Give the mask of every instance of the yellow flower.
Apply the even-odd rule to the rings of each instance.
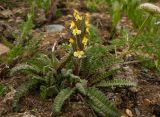
[[[80,50],[74,52],[74,56],[80,58],[84,55],[84,52],[82,51],[78,51]]]
[[[78,15],[75,16],[76,21],[81,20],[82,20],[82,17]]]
[[[81,34],[81,30],[80,30],[77,28],[75,28],[72,33],[73,33],[74,36],[79,35]]]
[[[85,23],[86,27],[89,27],[90,25],[88,20],[85,20]]]
[[[72,21],[70,25],[70,29],[74,28],[76,26],[74,21]]]
[[[90,20],[89,15],[87,12],[85,19],[85,23],[87,27],[91,24],[89,24],[89,18]]]
[[[82,16],[80,16],[78,11],[76,10],[74,10],[74,14],[73,15],[76,20],[76,21],[81,20],[82,20]]]
[[[88,38],[84,37],[83,36],[82,44],[83,42],[84,46],[86,46],[88,41]]]
[[[88,18],[86,21],[85,19],[86,31],[87,33],[91,33],[89,31],[90,26]]]
[[[70,38],[69,41],[72,45],[74,43],[74,39],[72,38]]]
[[[86,13],[85,15],[88,20],[90,16],[89,13]]]
[[[75,8],[74,11],[73,15],[75,16],[75,15],[79,14],[79,13]]]
[[[89,27],[86,27],[86,32],[90,34]]]

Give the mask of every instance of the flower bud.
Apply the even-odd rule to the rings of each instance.
[[[152,14],[160,14],[160,7],[157,6],[153,4],[149,3],[144,3],[140,5],[139,8],[140,9],[141,9]]]

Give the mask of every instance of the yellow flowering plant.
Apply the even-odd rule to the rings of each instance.
[[[90,25],[88,15],[80,15],[80,13],[76,10],[74,10],[72,22],[71,20],[70,24],[70,28],[69,32],[70,36],[68,40],[71,46],[72,46],[70,54],[72,55],[70,61],[68,69],[63,69],[63,73],[68,77],[64,79],[68,79],[69,86],[59,92],[54,101],[53,108],[53,112],[56,116],[56,114],[60,114],[62,106],[62,105],[66,99],[71,97],[73,95],[80,95],[83,99],[83,96],[85,96],[84,101],[92,107],[96,107],[92,109],[104,117],[120,117],[120,114],[117,110],[114,105],[111,104],[101,90],[98,89],[97,85],[100,85],[99,86],[108,84],[111,86],[117,86],[117,83],[119,86],[124,85],[131,86],[135,84],[133,84],[125,80],[125,81],[121,80],[117,80],[103,84],[101,84],[101,80],[105,83],[103,79],[107,78],[108,76],[107,65],[111,64],[115,61],[112,57],[107,51],[105,47],[100,42],[99,44],[94,40],[95,38],[95,33]],[[89,43],[90,40],[90,45]]]
[[[107,67],[116,61],[113,57],[103,45],[97,41],[95,41],[97,37],[94,35],[96,34],[90,26],[89,19],[88,15],[81,15],[78,11],[74,10],[73,19],[70,23],[69,32],[70,36],[68,40],[70,44],[69,47],[67,43],[66,47],[70,52],[63,57],[57,57],[56,52],[57,54],[56,48],[57,42],[55,42],[53,46],[51,55],[41,54],[36,56],[33,60],[29,60],[28,62],[18,65],[11,69],[10,75],[14,75],[14,74],[22,72],[29,78],[27,82],[18,88],[14,97],[13,106],[14,111],[19,111],[19,101],[29,92],[34,89],[39,89],[40,94],[43,99],[48,98],[56,96],[54,99],[53,108],[53,116],[57,116],[61,114],[61,109],[65,101],[73,95],[79,98],[76,100],[85,102],[84,104],[90,105],[96,113],[98,113],[103,117],[120,117],[120,114],[115,107],[106,97],[100,89],[99,91],[99,87],[114,87],[121,86],[119,87],[126,86],[135,86],[135,83],[130,82],[126,80],[107,80],[109,72]]]
[[[81,62],[81,60],[85,55],[85,50],[87,47],[88,42],[89,30],[90,25],[89,22],[89,18],[88,14],[86,15],[82,15],[76,10],[74,10],[72,22],[71,20],[70,25],[70,35],[69,42],[72,46],[73,51],[73,55],[75,58],[75,70],[74,70],[76,75],[80,74],[79,73],[79,70]]]

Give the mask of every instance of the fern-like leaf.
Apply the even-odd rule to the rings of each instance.
[[[32,60],[28,61],[28,63],[32,63],[30,64],[37,66],[41,68],[43,68],[43,67],[51,64],[51,60],[47,55],[40,53],[42,54],[40,54],[35,58]]]
[[[31,65],[33,66],[26,64],[22,64],[18,65],[15,67],[11,69],[10,75],[14,75],[15,73],[20,72],[29,71],[27,72],[31,71],[36,73],[40,73],[40,69],[38,67]]]
[[[96,111],[100,114],[105,117],[119,117],[120,114],[119,113],[115,107],[108,101],[110,100],[107,100],[106,96],[99,90],[96,88],[88,88],[87,96],[89,97],[89,103],[90,103],[92,107],[95,107],[92,109],[96,109],[94,110]]]
[[[96,112],[103,117],[105,117],[105,113],[99,108],[95,105],[93,103],[91,100],[89,100],[87,101],[92,109]]]
[[[125,86],[130,87],[135,87],[138,85],[134,82],[128,81],[129,80],[119,79],[115,79],[117,80],[103,81],[96,85],[96,86],[101,87],[121,87]]]
[[[53,113],[55,114],[59,114],[61,111],[62,105],[63,105],[65,100],[67,99],[74,93],[75,89],[71,89],[67,88],[62,90],[61,91],[56,97],[54,101],[53,108]]]
[[[114,57],[114,56],[109,53],[104,46],[98,45],[94,45],[96,46],[90,47],[86,50],[86,56],[87,54],[86,58],[85,58],[82,60],[81,69],[83,76],[94,74],[98,72],[99,74],[99,71],[105,70],[105,69],[117,61]]]
[[[94,84],[101,81],[105,79],[116,72],[118,70],[113,70],[111,71],[107,71],[103,73],[101,73],[97,75],[96,74],[96,78],[90,83]]]
[[[80,83],[78,83],[77,82],[76,87],[80,93],[83,93],[81,94],[86,95],[86,90],[84,86]]]
[[[39,81],[35,80],[31,80],[27,82],[26,83],[21,85],[16,91],[13,101],[12,108],[13,106],[13,111],[16,111],[16,113],[19,109],[19,105],[18,105],[21,98],[26,95],[29,91],[36,87],[39,83]]]

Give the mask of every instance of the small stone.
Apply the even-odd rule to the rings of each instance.
[[[62,30],[66,28],[62,25],[57,24],[54,24],[46,26],[47,33],[48,32],[59,32],[64,31]]]
[[[8,47],[0,43],[0,56],[2,55],[6,55],[4,54],[8,53],[9,49]]]
[[[135,108],[135,112],[138,117],[140,116],[140,112],[138,108]]]
[[[152,102],[148,99],[144,99],[144,104],[146,105],[150,105]]]
[[[36,116],[31,114],[27,112],[25,112],[22,117],[36,117]]]
[[[128,89],[130,90],[130,91],[134,93],[136,93],[140,90],[136,87],[132,87]]]
[[[131,110],[127,109],[126,108],[126,113],[129,117],[133,117],[133,114]]]

